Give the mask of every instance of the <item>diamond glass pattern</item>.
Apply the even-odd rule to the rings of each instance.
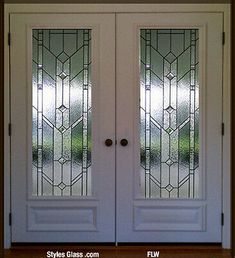
[[[166,57],[165,55],[165,59],[170,63],[172,63],[176,58],[176,57],[171,51]]]
[[[67,62],[67,59],[70,57],[67,55],[63,52],[64,53],[61,53],[58,57],[58,58],[63,64],[66,60]]]
[[[198,73],[199,65],[198,56],[199,34],[198,29],[141,29],[140,32],[140,183],[142,195],[146,198],[199,198],[199,107],[199,90]]]
[[[63,81],[67,76],[66,73],[62,72],[59,76]]]
[[[167,74],[166,77],[170,80],[172,80],[174,77],[175,76],[171,73]]]
[[[174,110],[175,109],[171,106],[170,106],[166,108],[166,110],[168,113],[172,113]]]
[[[63,105],[62,105],[58,108],[61,112],[64,112],[68,109]]]
[[[32,150],[33,160],[32,164],[33,188],[33,196],[87,196],[91,195],[91,91],[92,87],[91,80],[91,29],[33,29],[33,33],[32,90],[33,105],[32,110]]]

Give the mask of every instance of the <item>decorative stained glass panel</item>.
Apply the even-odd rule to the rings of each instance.
[[[199,62],[198,58],[199,34],[198,29],[141,29],[140,32],[140,159],[141,169],[140,174],[142,195],[147,198],[199,198],[199,83],[198,76]]]
[[[84,196],[91,195],[91,111],[92,107],[91,98],[91,30],[87,29],[33,29],[32,42],[32,107],[32,166],[33,188],[33,195],[38,196]]]

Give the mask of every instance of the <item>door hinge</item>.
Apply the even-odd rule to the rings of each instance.
[[[221,213],[221,225],[224,226],[224,213]]]
[[[9,226],[13,225],[12,224],[12,213],[9,213]]]
[[[10,47],[11,43],[11,33],[9,31],[8,36],[8,44]]]
[[[223,32],[222,35],[222,44],[225,45],[225,32]]]
[[[224,123],[222,123],[221,128],[221,133],[223,137],[225,132],[225,127]]]
[[[10,122],[8,125],[8,135],[11,136],[12,134],[12,124]]]

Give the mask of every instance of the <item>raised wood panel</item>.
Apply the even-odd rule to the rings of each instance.
[[[96,231],[97,229],[96,221],[97,213],[97,207],[42,207],[28,207],[28,231],[85,231],[83,230],[90,231]]]
[[[198,206],[159,206],[155,207],[147,206],[138,206],[134,207],[134,230],[144,230],[151,231],[155,230],[168,231],[204,231],[206,224],[205,218],[206,210],[206,205],[200,205]]]

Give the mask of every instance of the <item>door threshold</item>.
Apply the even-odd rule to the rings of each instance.
[[[121,246],[152,246],[150,245],[157,246],[175,246],[196,246],[196,247],[200,246],[204,247],[203,246],[221,247],[222,245],[222,243],[189,243],[177,243],[161,242],[163,243],[155,242],[147,242],[149,243],[141,242],[127,242],[129,243],[123,242],[119,242],[118,245]]]
[[[96,246],[101,247],[107,247],[111,246],[112,247],[116,245],[116,243],[114,242],[102,242],[86,243],[88,242],[82,243],[58,243],[60,242],[54,243],[22,243],[18,242],[16,243],[12,243],[11,245],[11,249],[32,249],[30,248],[35,249],[39,248],[42,249],[48,249],[48,247],[53,248],[57,248],[59,247],[61,249],[71,248],[82,247],[92,247]]]
[[[58,249],[58,247],[61,249],[67,249],[69,248],[74,249],[78,247],[83,248],[89,247],[106,248],[113,248],[115,247],[123,249],[127,248],[131,248],[135,249],[138,247],[144,248],[151,247],[156,247],[159,249],[186,249],[184,250],[193,249],[205,249],[210,250],[208,249],[214,250],[223,249],[221,243],[148,243],[138,242],[129,243],[131,242],[125,243],[121,242],[116,244],[115,242],[104,243],[102,242],[97,242],[95,243],[12,243],[11,248],[12,249],[48,249],[49,246],[52,250],[53,248]]]

